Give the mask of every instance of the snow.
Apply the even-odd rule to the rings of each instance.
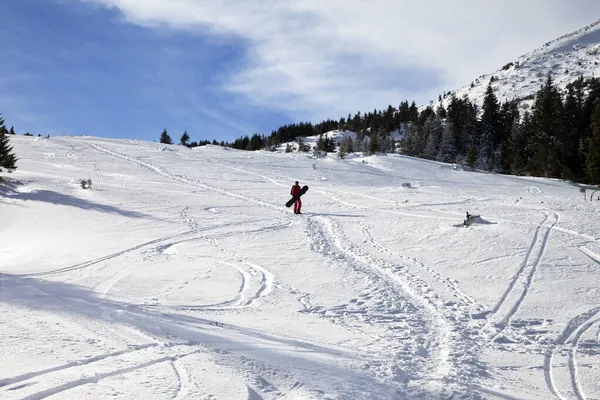
[[[49,138],[10,137],[19,159],[18,168],[0,190],[0,339],[0,399],[186,399],[464,399],[593,399],[600,395],[600,252],[599,201],[585,200],[579,185],[564,181],[463,171],[451,165],[392,154],[385,155],[311,158],[310,153],[248,152],[209,146],[192,149],[143,141],[62,136]],[[303,216],[284,206],[294,180],[311,187],[303,198]],[[467,212],[481,216],[472,226],[460,227]],[[92,179],[91,189],[81,189],[79,179]]]
[[[534,100],[528,97],[536,95],[550,73],[555,84],[562,90],[570,83],[582,76],[586,78],[600,76],[600,18],[599,20],[581,29],[563,36],[547,43],[535,50],[507,63],[495,72],[483,75],[464,87],[454,92],[457,98],[467,97],[481,107],[488,84],[493,75],[495,79],[492,85],[496,95],[501,102],[510,100],[521,99],[520,105],[523,110],[530,110]],[[440,103],[446,107],[450,104],[451,97],[447,95]],[[438,99],[429,104],[436,109],[440,104]]]
[[[317,147],[317,142],[319,138],[319,135],[314,135],[312,136],[304,137],[300,137],[296,140],[289,142],[281,143],[277,148],[277,150],[282,151],[289,145],[292,150],[297,151],[299,146],[300,141],[304,144],[310,149]],[[357,134],[355,132],[346,130],[333,130],[324,133],[322,137],[332,138],[336,144],[340,144],[345,138],[349,138],[356,141]]]

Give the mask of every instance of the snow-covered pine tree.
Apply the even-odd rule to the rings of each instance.
[[[428,117],[423,127],[423,133],[427,138],[424,155],[427,159],[435,160],[439,151],[442,136],[443,132],[443,127],[441,119],[438,115],[433,115]]]
[[[417,125],[413,123],[408,125],[405,132],[404,136],[401,140],[401,153],[405,155],[412,156],[416,156],[422,153],[423,149],[423,144],[420,131]]]
[[[354,143],[351,137],[348,136],[344,138],[344,139],[340,144],[340,146],[339,151],[344,153],[345,154],[353,153],[354,151]]]
[[[451,122],[447,121],[444,127],[444,131],[442,135],[440,149],[437,156],[437,160],[442,162],[451,163],[455,162],[457,154],[456,145],[456,137],[453,124]]]
[[[388,153],[392,152],[392,142],[389,133],[382,131],[380,131],[378,135],[380,152],[384,153]]]

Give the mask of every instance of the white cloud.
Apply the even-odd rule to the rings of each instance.
[[[252,101],[270,108],[283,110],[296,119],[315,119],[341,116],[350,111],[380,108],[406,100],[429,101],[445,90],[459,89],[483,73],[491,72],[505,63],[556,37],[591,23],[600,13],[600,2],[593,0],[453,0],[415,1],[411,0],[83,0],[119,9],[129,22],[150,27],[167,27],[242,38],[248,44],[246,64],[232,75],[225,89],[244,95]]]

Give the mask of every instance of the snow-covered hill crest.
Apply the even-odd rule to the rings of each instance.
[[[470,99],[481,105],[487,87],[493,77],[492,86],[500,101],[520,99],[522,108],[526,109],[531,106],[534,94],[538,91],[548,74],[551,74],[555,84],[561,89],[581,76],[590,77],[600,75],[600,19],[595,22],[579,30],[562,36],[546,43],[540,47],[509,62],[495,71],[481,76],[468,85],[456,91],[456,96],[460,98],[466,95]],[[445,95],[440,103],[447,107],[451,96]],[[440,104],[439,99],[431,102],[432,107],[437,108]]]

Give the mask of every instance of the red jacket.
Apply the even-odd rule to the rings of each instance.
[[[296,196],[300,194],[301,192],[301,187],[298,185],[293,185],[291,189],[291,194],[292,196]]]

